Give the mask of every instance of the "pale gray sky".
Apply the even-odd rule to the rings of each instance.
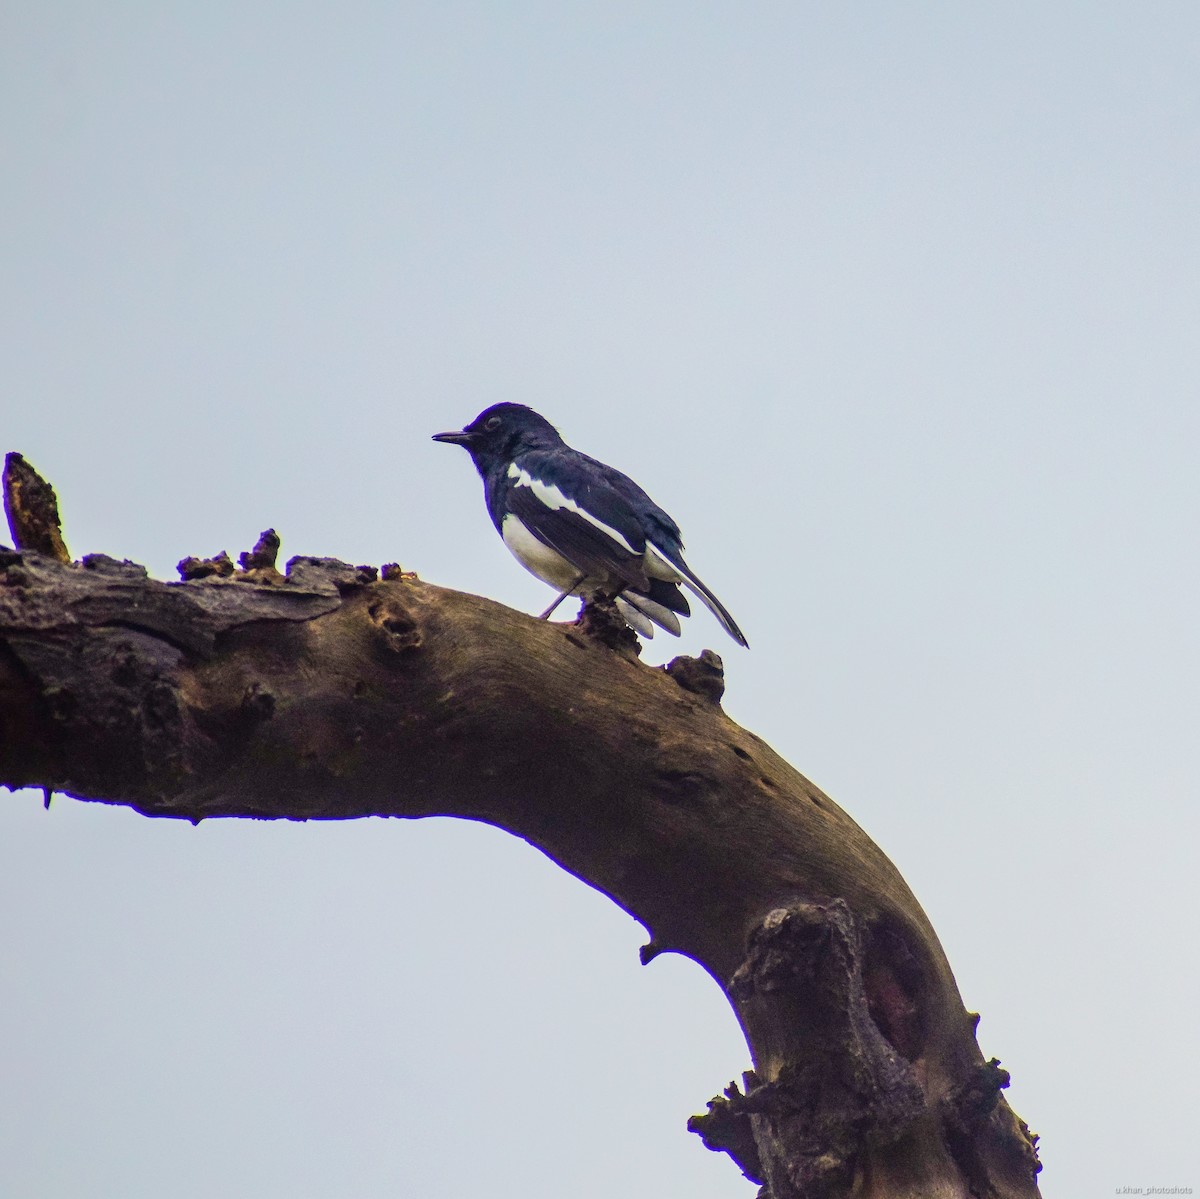
[[[4,4],[0,25],[3,449],[19,449],[58,486],[71,549],[132,557],[167,578],[181,556],[245,549],[271,524],[293,552],[404,566],[535,612],[549,599],[495,538],[467,455],[428,440],[500,399],[533,403],[577,446],[631,473],[683,525],[691,562],[745,628],[754,649],[740,652],[704,612],[691,621],[681,649],[717,648],[728,664],[728,709],[834,796],[897,862],[939,929],[968,1005],[981,1011],[980,1045],[1013,1072],[1012,1105],[1042,1135],[1047,1196],[1200,1183],[1190,1043],[1197,972],[1198,372],[1200,365],[1200,12],[1194,4],[1014,3],[1004,5],[616,4]],[[684,1122],[748,1063],[736,1025],[711,981],[685,960],[636,964],[642,929],[520,842],[466,823],[184,826],[24,792],[0,801],[0,1194],[15,1199],[316,1199],[383,1195],[750,1198],[737,1170],[684,1131]]]

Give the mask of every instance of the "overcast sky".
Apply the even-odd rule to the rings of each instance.
[[[510,558],[491,527],[467,455],[428,440],[500,399],[532,403],[576,446],[629,472],[682,524],[692,564],[744,627],[753,649],[739,650],[702,609],[679,642],[655,640],[647,661],[711,646],[726,658],[729,711],[836,798],[894,859],[938,928],[986,1053],[1012,1071],[1011,1104],[1042,1137],[1046,1196],[1103,1196],[1122,1186],[1200,1186],[1192,1049],[1197,970],[1198,479],[1200,330],[1200,10],[1192,3],[824,4],[85,4],[8,1],[0,11],[3,450],[20,450],[57,486],[71,550],[134,558],[165,579],[185,554],[237,553],[274,525],[291,553],[385,563],[537,613],[551,596]],[[678,957],[638,966],[639,926],[520,841],[469,823],[178,824],[29,792],[0,796],[0,1194],[15,1199],[336,1199],[382,1195],[750,1198],[755,1190],[683,1128],[749,1061],[734,1018],[708,977]]]

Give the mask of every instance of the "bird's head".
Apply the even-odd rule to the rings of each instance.
[[[507,464],[519,451],[537,448],[547,448],[563,444],[559,434],[545,418],[526,405],[504,402],[489,407],[461,430],[435,434],[432,439],[439,442],[461,445],[469,451],[482,473],[491,465]]]

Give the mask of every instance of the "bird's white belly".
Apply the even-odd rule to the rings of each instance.
[[[576,567],[561,555],[535,537],[518,517],[510,513],[504,516],[502,524],[502,538],[512,554],[532,574],[562,592],[572,585],[580,574]]]

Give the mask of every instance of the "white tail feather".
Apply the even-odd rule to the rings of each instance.
[[[628,625],[645,638],[652,639],[654,635],[654,627],[650,620],[629,601],[623,596],[617,596],[616,601],[617,608]]]
[[[674,636],[681,636],[681,626],[678,614],[643,595],[626,592],[620,598],[644,616],[647,617],[665,631]]]

